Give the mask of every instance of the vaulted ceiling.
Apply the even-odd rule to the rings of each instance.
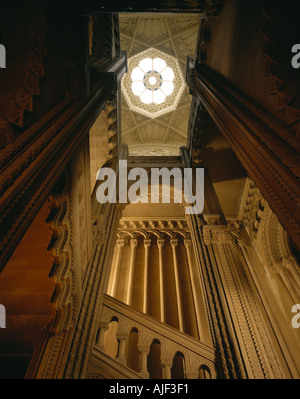
[[[149,48],[154,48],[176,58],[179,64],[183,77],[185,77],[186,62],[187,56],[195,53],[199,24],[199,17],[204,16],[200,14],[131,14],[123,13],[119,14],[120,28],[121,48],[126,51],[128,60]],[[173,155],[179,155],[179,147],[187,145],[188,121],[191,103],[191,98],[186,83],[183,93],[175,110],[156,118],[150,118],[130,109],[122,91],[121,123],[122,129],[122,141],[128,145],[130,155],[142,156]],[[245,172],[222,134],[214,127],[209,133],[210,138],[204,156],[205,163],[210,175],[223,210],[226,216],[237,217],[241,196],[245,182]]]
[[[199,14],[120,14],[120,28],[121,48],[126,51],[128,59],[143,51],[152,47],[174,57],[178,60],[183,77],[185,77],[186,58],[195,52],[196,43],[199,24]],[[128,145],[130,155],[178,155],[180,146],[186,145],[187,141],[188,120],[191,100],[186,84],[176,109],[156,118],[150,118],[130,109],[123,94],[122,95],[122,141]]]

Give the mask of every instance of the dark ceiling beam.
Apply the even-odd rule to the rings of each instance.
[[[109,12],[120,12],[131,13],[135,12],[150,13],[197,13],[205,11],[206,1],[204,0],[200,0],[194,1],[190,0],[186,1],[182,0],[166,0],[162,1],[158,0],[154,0],[147,2],[143,2],[139,0],[122,1],[114,0],[88,0],[81,3],[84,9],[94,13]],[[79,0],[79,6],[81,2]]]

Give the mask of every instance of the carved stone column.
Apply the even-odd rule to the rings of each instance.
[[[211,260],[213,271],[222,303],[222,310],[229,315],[232,322],[231,327],[228,318],[226,321],[227,325],[232,330],[230,334],[232,339],[237,340],[248,378],[283,378],[282,370],[280,366],[280,361],[271,342],[271,335],[265,322],[266,315],[262,313],[257,303],[257,289],[247,271],[242,260],[242,254],[228,227],[223,225],[205,225],[203,228],[203,238]],[[270,357],[272,357],[272,365],[270,362]]]
[[[169,358],[162,358],[161,360],[162,374],[162,378],[165,379],[171,379],[171,370],[173,361],[172,360],[174,359],[167,357]]]
[[[146,313],[147,313],[148,301],[148,279],[149,259],[149,249],[151,245],[151,239],[145,239],[144,242],[145,253],[144,272],[144,277],[143,296],[143,312]]]
[[[126,358],[125,354],[126,350],[126,343],[128,338],[128,334],[126,333],[117,333],[116,335],[118,342],[118,350],[116,358],[117,361],[125,365],[126,365]]]
[[[209,331],[205,327],[206,323],[201,318],[201,314],[204,319],[205,315],[205,309],[203,304],[203,300],[198,292],[197,288],[193,269],[192,250],[192,241],[189,239],[184,239],[184,243],[186,250],[188,262],[189,273],[191,282],[193,299],[194,304],[195,308],[197,324],[199,335],[199,339],[204,342],[210,342],[210,338]]]
[[[126,299],[126,304],[131,305],[132,301],[133,288],[134,272],[135,266],[136,252],[136,248],[138,243],[138,239],[131,239],[130,242],[131,251],[129,269],[129,277],[127,290]]]
[[[159,282],[160,302],[160,318],[162,322],[165,322],[165,307],[164,288],[164,282],[163,263],[163,259],[162,248],[166,240],[162,239],[158,239],[157,241],[157,245],[159,250]]]
[[[173,256],[174,273],[177,303],[178,318],[179,324],[179,329],[182,333],[184,330],[183,316],[182,309],[182,295],[181,291],[180,282],[177,259],[176,248],[178,245],[178,239],[171,239],[170,242],[172,248]]]
[[[144,378],[149,378],[149,374],[147,366],[147,357],[150,351],[150,346],[146,344],[138,344],[137,346],[139,353],[139,372],[143,377]]]
[[[104,339],[105,333],[109,328],[109,324],[106,322],[101,322],[100,321],[99,326],[96,339],[96,345],[99,350],[104,351]]]
[[[111,285],[109,292],[109,295],[115,297],[116,293],[118,276],[121,259],[121,254],[122,248],[124,245],[124,239],[118,239],[116,243],[117,249],[116,257],[113,266],[111,273],[112,278]]]
[[[118,224],[121,212],[121,208],[113,204],[108,204],[109,206],[103,207],[103,212],[101,222],[105,226],[103,231],[95,229],[99,232],[99,236],[94,237],[96,244],[92,258],[87,270],[84,285],[84,293],[71,346],[65,371],[64,378],[85,378],[85,374],[87,369],[89,358],[94,344],[98,326],[98,319],[102,302],[102,295],[109,270],[112,260],[113,249],[115,245],[117,234]]]
[[[238,344],[237,338],[235,334],[229,311],[227,307],[226,301],[218,283],[217,277],[213,266],[211,257],[204,242],[203,235],[203,231],[204,223],[202,219],[199,215],[190,215],[191,227],[191,234],[195,251],[196,260],[205,290],[205,294],[207,298],[214,335],[217,355],[223,377],[229,379],[246,378],[246,374]]]

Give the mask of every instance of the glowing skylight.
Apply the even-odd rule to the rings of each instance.
[[[163,59],[157,57],[157,58],[152,59],[148,57],[141,60],[136,68],[134,68],[131,74],[132,83],[131,87],[132,91],[135,95],[139,96],[141,101],[145,104],[149,104],[153,103],[157,104],[161,104],[165,101],[166,97],[171,95],[174,89],[173,81],[175,76],[173,70],[169,67]]]
[[[151,48],[139,53],[128,59],[128,73],[123,76],[121,84],[123,94],[130,109],[151,118],[155,118],[175,109],[184,90],[184,80],[179,63],[177,59],[157,49]]]

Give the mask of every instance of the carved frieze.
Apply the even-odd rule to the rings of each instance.
[[[213,244],[228,244],[232,243],[233,239],[233,238],[229,229],[227,226],[209,226],[205,225],[204,227],[203,225],[203,234],[204,242],[206,245]]]

